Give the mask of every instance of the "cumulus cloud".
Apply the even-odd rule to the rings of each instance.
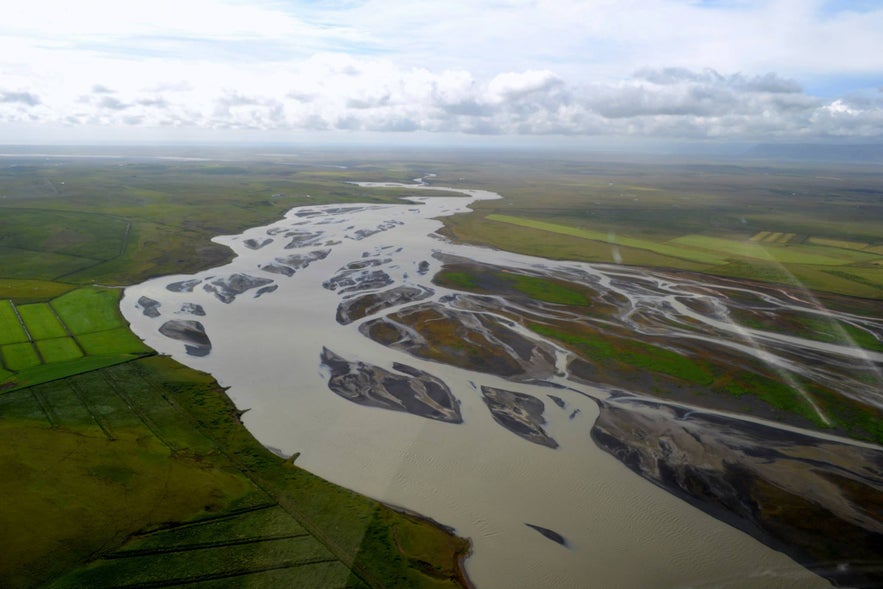
[[[130,106],[113,97],[105,96],[96,102],[97,106],[102,109],[119,110],[125,110]]]
[[[796,82],[773,73],[751,76],[721,73],[711,69],[690,70],[685,68],[643,69],[624,81],[575,85],[548,70],[506,71],[484,80],[462,70],[435,72],[421,68],[401,68],[389,61],[334,55],[319,55],[276,72],[271,90],[252,79],[239,78],[236,90],[222,83],[164,86],[164,92],[155,84],[112,91],[99,82],[90,86],[90,92],[66,103],[41,104],[35,95],[25,92],[0,94],[1,102],[45,106],[39,115],[49,122],[76,125],[308,131],[323,130],[386,132],[439,132],[496,135],[594,135],[683,138],[758,139],[821,136],[870,136],[883,134],[883,93],[856,95],[828,101],[805,94]],[[21,112],[0,109],[0,120],[21,120]],[[257,80],[265,74],[254,71]]]
[[[452,0],[438,4],[405,0],[351,0],[325,3],[265,0],[136,0],[123,4],[109,0],[86,0],[66,19],[44,18],[59,13],[60,0],[32,0],[0,24],[0,69],[6,89],[0,88],[0,123],[94,127],[129,131],[140,128],[375,131],[461,133],[497,135],[598,135],[680,138],[760,139],[847,136],[883,136],[883,93],[877,89],[883,65],[883,9],[826,11],[823,0],[756,0],[732,2],[698,2],[694,0],[493,0]],[[818,79],[846,79],[870,79],[871,90],[818,92]],[[167,9],[176,19],[158,18]]]

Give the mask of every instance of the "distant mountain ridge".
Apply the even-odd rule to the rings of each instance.
[[[747,151],[745,155],[751,157],[774,159],[843,162],[876,162],[883,163],[883,144],[758,144]]]

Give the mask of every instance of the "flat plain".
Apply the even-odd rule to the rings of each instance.
[[[883,216],[883,179],[874,167],[855,165],[772,163],[760,160],[732,162],[713,161],[697,162],[651,159],[628,161],[610,156],[607,161],[580,161],[574,156],[503,165],[476,166],[468,172],[458,171],[456,179],[441,172],[435,180],[443,186],[455,182],[487,187],[504,195],[505,200],[478,202],[475,215],[461,215],[445,220],[448,234],[469,242],[490,244],[503,249],[554,258],[689,270],[716,275],[800,286],[810,289],[873,299],[883,298],[883,236],[879,227]]]
[[[476,203],[475,213],[445,218],[443,233],[453,239],[549,258],[651,267],[788,286],[827,305],[879,317],[883,292],[883,174],[860,166],[810,166],[764,162],[668,161],[579,154],[316,152],[310,156],[189,150],[175,154],[205,160],[157,160],[166,153],[139,149],[122,158],[48,158],[26,154],[0,161],[0,482],[0,492],[15,509],[0,509],[0,542],[13,549],[0,563],[0,584],[10,587],[144,586],[241,582],[254,586],[451,587],[465,585],[459,565],[469,544],[438,527],[322,481],[260,446],[241,425],[237,411],[213,379],[153,354],[128,329],[117,308],[120,287],[160,275],[192,272],[224,263],[232,254],[209,239],[275,221],[294,205],[393,201],[414,191],[362,189],[354,181],[410,182],[431,172],[433,185],[491,189],[505,199]],[[536,324],[527,327],[589,358],[619,381],[676,382],[684,388],[743,402],[742,412],[773,410],[808,427],[824,428],[790,388],[765,371],[725,374],[703,359],[676,355],[661,345],[602,331]],[[436,281],[472,291],[513,291],[537,301],[570,306],[582,314],[604,313],[578,285],[519,275],[486,276],[466,268],[448,268]],[[739,319],[757,327],[880,351],[880,338],[851,325],[753,314]],[[821,390],[816,392],[845,434],[880,442],[880,412],[846,403]]]

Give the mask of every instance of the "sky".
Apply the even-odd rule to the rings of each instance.
[[[883,142],[883,0],[77,0],[28,0],[5,12],[0,24],[0,144],[117,142],[375,140],[403,141],[572,142]]]

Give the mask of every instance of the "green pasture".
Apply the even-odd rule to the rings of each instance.
[[[783,263],[817,265],[842,265],[879,260],[881,256],[852,249],[844,250],[822,245],[807,245],[787,246],[775,243],[766,243],[762,245],[756,241],[742,241],[695,234],[678,237],[664,243],[618,235],[613,232],[601,232],[530,219],[496,214],[490,214],[486,219],[579,238],[652,251],[666,256],[710,264],[725,264],[731,256],[777,261]]]
[[[819,245],[783,245],[767,243],[761,244],[750,241],[741,241],[701,235],[687,235],[671,240],[675,243],[732,255],[751,258],[773,260],[783,263],[833,266],[867,262],[880,259],[880,256],[847,249],[841,249]]]
[[[0,347],[0,352],[2,355],[3,366],[9,371],[16,372],[22,371],[42,364],[41,359],[32,343],[28,342],[21,343],[7,344]],[[12,376],[11,372],[8,376]]]
[[[603,242],[615,246],[620,245],[638,249],[648,250],[663,255],[708,264],[725,264],[726,258],[714,253],[691,248],[674,246],[643,239],[629,237],[611,232],[606,233],[599,231],[581,229],[558,224],[504,215],[492,214],[487,216],[488,220],[506,223],[553,233],[567,235],[584,239]]]
[[[34,340],[63,337],[68,335],[64,327],[58,319],[50,306],[46,303],[34,303],[30,304],[17,306],[20,315]]]
[[[146,353],[152,351],[145,344],[126,327],[121,327],[113,329],[88,333],[82,333],[76,336],[76,340],[85,352],[90,355],[109,355],[125,353],[131,354]]]
[[[0,345],[4,344],[20,342],[27,342],[28,338],[25,332],[22,328],[18,317],[16,314],[11,301],[7,300],[0,300]]]
[[[0,279],[33,279],[45,281],[51,281],[70,272],[74,272],[96,264],[96,260],[50,252],[32,251],[6,247],[0,241]]]
[[[68,329],[75,335],[101,331],[124,327],[125,323],[118,310],[118,306],[121,290],[91,287],[78,289],[53,299],[50,305],[64,322]]]
[[[0,278],[0,300],[9,299],[14,301],[19,304],[24,304],[30,302],[42,302],[56,297],[77,287],[73,285],[43,280],[9,279]]]
[[[816,237],[809,237],[807,241],[810,243],[823,246],[854,250],[864,250],[869,247],[869,244],[865,242],[858,242],[842,240],[828,239]],[[872,251],[869,253],[881,253]]]
[[[479,275],[468,270],[452,269],[446,268],[434,276],[433,281],[438,284],[451,288],[471,291],[488,292],[515,291],[537,300],[556,304],[582,306],[588,305],[589,301],[585,293],[575,289],[573,284],[530,275],[513,272],[483,272]]]
[[[449,221],[449,228],[458,238],[483,228],[481,235],[499,247],[552,257],[700,270],[722,275],[817,288],[823,290],[872,298],[883,298],[883,256],[868,251],[810,243],[798,243],[762,242],[692,234],[675,237],[663,236],[660,241],[632,237],[532,219],[490,213],[485,218],[493,223],[481,225],[480,219]],[[494,230],[494,223],[501,223],[510,226],[505,232]],[[583,240],[583,245],[567,240]]]
[[[36,345],[45,363],[50,364],[72,360],[82,357],[84,355],[72,337],[59,337],[61,338],[42,339],[36,341]]]
[[[0,232],[3,236],[1,243],[4,247],[58,254],[92,260],[105,260],[118,254],[126,228],[126,220],[89,212],[80,212],[68,210],[58,211],[48,214],[45,210],[29,208],[6,209],[0,220]]]

